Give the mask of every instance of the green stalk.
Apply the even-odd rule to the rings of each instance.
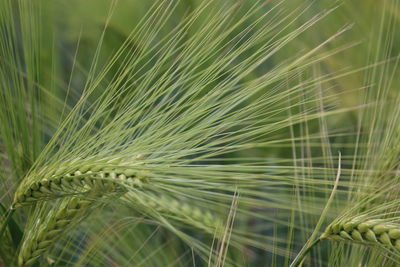
[[[304,258],[313,246],[314,246],[319,243],[320,239],[320,237],[316,238],[322,225],[324,220],[325,220],[327,213],[332,202],[338,186],[339,180],[341,173],[341,154],[339,151],[338,164],[338,169],[336,177],[334,186],[329,198],[323,210],[315,228],[311,236],[304,246],[303,247],[290,266],[291,267],[295,267],[299,266]],[[309,244],[311,245],[306,245]]]
[[[305,257],[311,249],[312,248],[322,240],[319,238],[318,238],[315,240],[307,247],[298,254],[290,266],[291,267],[297,267],[301,265]]]

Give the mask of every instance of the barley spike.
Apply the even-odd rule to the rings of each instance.
[[[180,218],[184,221],[189,220],[189,223],[194,225],[199,228],[212,233],[217,229],[223,225],[222,220],[207,210],[204,210],[198,207],[188,204],[190,203],[183,202],[171,197],[165,195],[159,196],[149,192],[143,193],[142,194],[130,192],[126,194],[123,198],[135,201],[136,203],[140,203],[143,207],[153,209],[163,214],[171,215],[176,218]]]
[[[17,190],[14,199],[13,208],[15,208],[33,203],[39,200],[44,200],[80,193],[82,194],[92,192],[93,190],[105,192],[109,193],[114,192],[120,192],[124,191],[124,186],[141,187],[143,183],[147,182],[147,178],[142,174],[129,170],[122,169],[109,171],[105,170],[97,170],[96,172],[86,169],[83,171],[79,170],[62,175],[53,175],[49,178],[44,178],[39,181],[33,183],[23,190]]]
[[[85,217],[83,213],[91,206],[92,206],[94,202],[89,201],[76,197],[71,197],[61,200],[63,201],[60,207],[57,207],[57,210],[52,210],[53,213],[50,213],[48,219],[38,225],[36,231],[24,239],[18,258],[18,266],[23,267],[27,267],[32,265],[61,235],[67,229]]]
[[[388,222],[384,220],[351,220],[349,221],[341,221],[335,222],[328,226],[325,231],[321,236],[321,239],[328,239],[336,241],[347,241],[370,245],[380,245],[400,251],[400,225],[395,223]]]

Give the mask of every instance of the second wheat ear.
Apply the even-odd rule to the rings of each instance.
[[[156,211],[174,217],[179,220],[185,222],[185,221],[199,229],[201,229],[212,234],[223,225],[223,220],[210,211],[199,207],[190,203],[176,199],[167,195],[158,196],[157,194],[149,192],[141,193],[128,192],[121,199],[126,202],[131,202],[139,205],[146,210],[154,209]]]
[[[352,220],[343,220],[335,222],[328,226],[325,231],[321,236],[321,239],[327,239],[337,241],[348,241],[366,245],[380,245],[400,251],[400,224],[388,222],[384,220],[366,220],[354,219]]]
[[[87,211],[95,206],[99,205],[98,203],[88,200],[82,199],[78,197],[70,197],[62,200],[60,207],[51,210],[44,222],[38,225],[36,231],[29,233],[22,244],[18,258],[18,266],[23,267],[31,266],[43,253],[45,253],[54,242],[61,237],[63,233],[88,215]]]

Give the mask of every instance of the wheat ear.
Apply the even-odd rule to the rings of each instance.
[[[44,221],[37,220],[37,224],[33,231],[25,237],[20,250],[18,258],[18,266],[25,267],[32,265],[37,259],[39,257],[69,228],[83,219],[85,216],[84,212],[87,211],[90,206],[96,205],[95,202],[77,197],[70,197],[62,200],[61,205],[56,208],[51,210]]]
[[[79,157],[56,164],[47,165],[41,168],[34,169],[21,183],[17,189],[14,196],[13,208],[33,203],[39,200],[52,199],[65,196],[69,196],[80,193],[83,194],[97,190],[111,192],[117,192],[123,190],[127,187],[141,187],[143,183],[147,181],[146,176],[143,171],[138,171],[137,168],[145,164],[142,153],[134,156],[109,156],[105,157],[95,156],[83,158]]]
[[[33,183],[24,190],[19,190],[15,193],[13,208],[30,204],[39,200],[49,199],[79,193],[88,193],[96,190],[110,193],[123,191],[125,186],[141,187],[147,180],[144,175],[132,170],[126,169],[116,169],[112,171],[92,170],[82,169],[62,175],[57,173],[48,179],[44,178]]]
[[[145,210],[152,209],[164,214],[171,216],[183,222],[189,223],[197,227],[213,234],[216,229],[220,228],[223,224],[221,219],[214,215],[209,211],[190,204],[165,195],[159,196],[149,192],[143,193],[136,192],[138,193],[128,192],[123,198],[134,202],[141,205]]]
[[[7,226],[7,228],[1,237],[0,248],[0,255],[3,260],[3,263],[6,265],[11,265],[11,264],[13,261],[16,251],[13,245],[13,243],[10,231]],[[1,260],[0,262],[1,264]]]
[[[321,235],[321,239],[328,239],[338,241],[349,241],[369,245],[379,245],[395,249],[395,250],[400,251],[400,224],[399,224],[377,219],[373,220],[356,220],[347,220],[337,221],[328,226],[324,233]]]

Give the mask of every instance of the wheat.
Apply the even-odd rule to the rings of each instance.
[[[68,197],[70,198],[63,199],[61,205],[51,210],[47,217],[43,222],[38,218],[35,231],[32,230],[25,238],[18,256],[18,266],[30,266],[61,236],[63,232],[84,218],[86,214],[82,214],[97,202],[95,202],[77,197]]]
[[[135,202],[143,207],[146,213],[150,210],[154,210],[162,214],[171,216],[179,220],[190,224],[195,226],[208,232],[214,233],[214,231],[222,226],[222,220],[208,210],[204,210],[198,207],[166,195],[158,196],[152,193],[148,192],[140,194],[138,193],[128,192],[123,198],[131,202]]]
[[[112,170],[106,170],[100,166],[94,167],[82,167],[78,170],[65,173],[61,173],[65,170],[61,168],[58,170],[49,178],[44,178],[38,181],[36,181],[27,186],[23,186],[18,189],[15,194],[13,206],[15,208],[41,200],[55,198],[78,193],[82,194],[89,193],[94,190],[106,192],[120,192],[124,190],[124,186],[138,187],[142,187],[143,183],[147,181],[146,175],[137,171],[127,168],[122,167],[118,168],[113,167]]]
[[[4,263],[10,265],[13,261],[13,259],[16,253],[15,246],[14,248],[11,234],[11,231],[7,228],[3,234],[1,238],[0,247],[0,255],[3,260]],[[0,262],[1,264],[1,260]]]
[[[400,225],[386,220],[378,220],[380,219],[368,220],[353,219],[351,220],[345,220],[337,221],[328,226],[324,233],[321,235],[321,239],[328,239],[338,241],[349,241],[369,245],[382,245],[400,251]]]
[[[25,267],[32,265],[61,235],[67,229],[84,218],[83,213],[89,206],[98,205],[99,201],[93,201],[90,199],[84,199],[77,196],[63,199],[61,206],[56,209],[52,210],[53,214],[48,215],[48,220],[42,223],[38,219],[36,230],[26,237],[21,248],[18,259],[18,265]],[[165,196],[158,197],[152,193],[140,194],[129,192],[122,198],[132,200],[132,198],[146,210],[155,210],[163,214],[170,215],[185,222],[193,225],[210,233],[215,234],[215,230],[222,225],[222,221],[210,212],[177,200],[171,197]],[[91,196],[97,200],[103,196],[94,194]]]

